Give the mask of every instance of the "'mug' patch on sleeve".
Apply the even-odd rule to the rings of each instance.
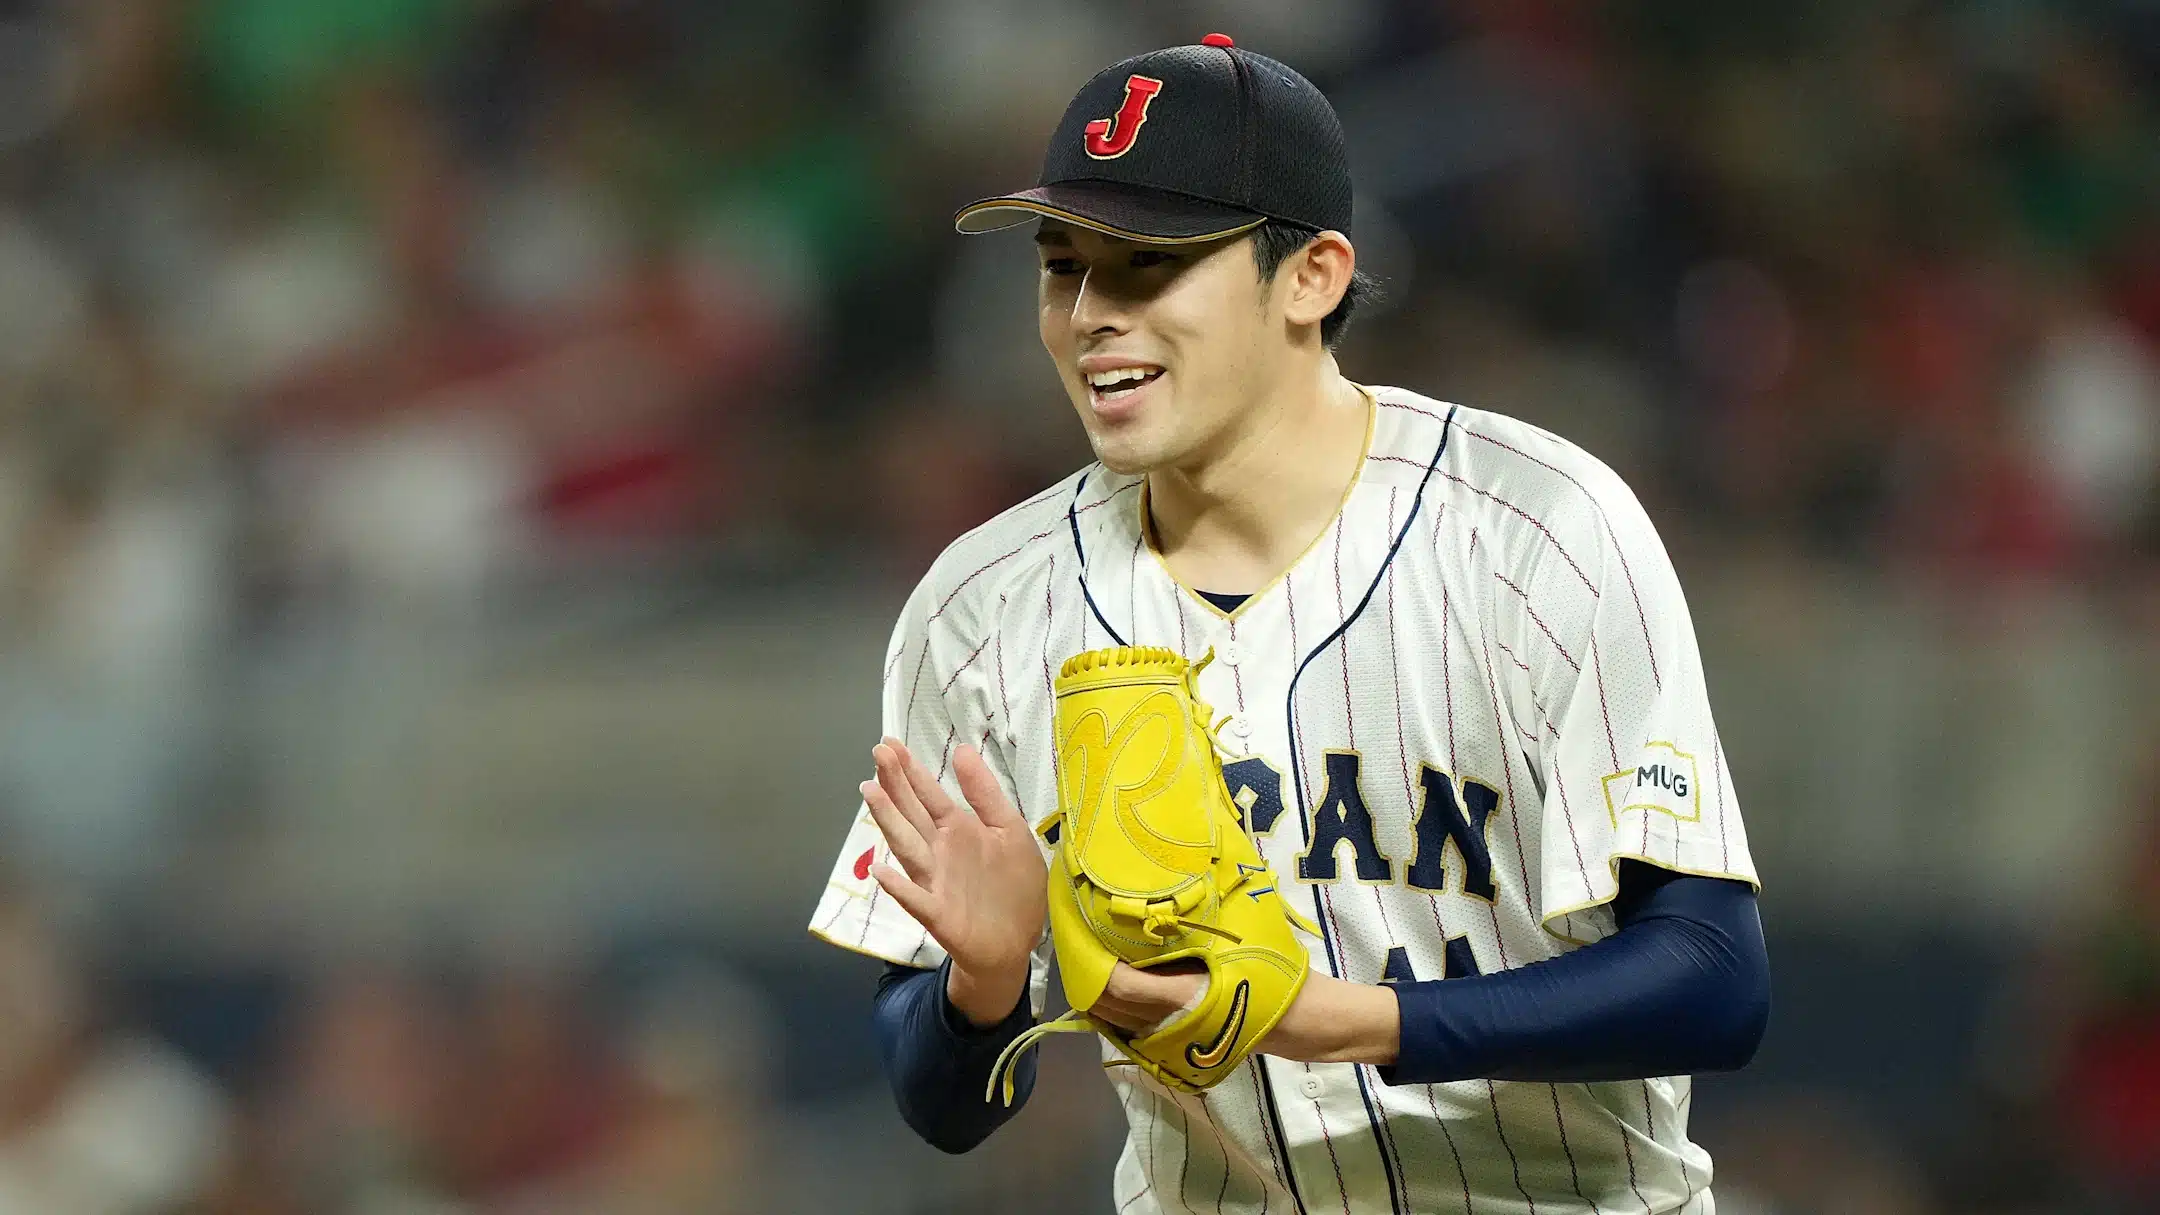
[[[1616,828],[1621,814],[1633,810],[1656,811],[1684,821],[1700,821],[1701,813],[1699,773],[1695,755],[1681,751],[1671,743],[1662,741],[1645,744],[1636,767],[1616,772],[1601,778],[1608,811]]]

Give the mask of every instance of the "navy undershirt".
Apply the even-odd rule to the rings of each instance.
[[[1623,861],[1613,908],[1617,929],[1613,935],[1553,959],[1488,974],[1396,984],[1402,1032],[1396,1063],[1375,1069],[1388,1084],[1423,1084],[1468,1079],[1574,1082],[1630,1079],[1734,1070],[1748,1063],[1766,1030],[1770,1004],[1769,967],[1753,887],[1736,880],[1682,875],[1634,861]]]
[[[926,1142],[953,1155],[972,1149],[1025,1105],[1036,1081],[1036,1052],[1025,1053],[1014,1066],[1014,1099],[1010,1107],[986,1098],[987,1085],[997,1057],[1012,1040],[1034,1023],[1029,1000],[1025,992],[1005,1019],[994,1027],[974,1027],[946,996],[948,963],[933,971],[889,963],[879,980],[873,1015],[882,1061],[903,1118]]]
[[[1770,995],[1768,963],[1753,888],[1736,880],[1682,875],[1627,860],[1619,866],[1614,935],[1551,960],[1493,973],[1395,984],[1402,1021],[1397,1062],[1375,1070],[1387,1084],[1421,1084],[1473,1078],[1558,1082],[1629,1079],[1735,1069],[1752,1057],[1767,1024]],[[1032,1051],[1015,1068],[1015,1099],[1010,1107],[982,1098],[998,1053],[1034,1021],[1027,996],[995,1027],[974,1027],[946,999],[946,969],[928,971],[894,964],[880,977],[874,1015],[882,1057],[902,1116],[928,1143],[955,1154],[976,1146],[1025,1104],[1037,1075]],[[1199,592],[1222,612],[1235,611],[1249,596]]]
[[[1730,1070],[1745,1065],[1762,1037],[1769,1011],[1769,969],[1753,889],[1742,881],[1682,875],[1629,860],[1621,863],[1614,935],[1554,959],[1489,974],[1395,984],[1402,1019],[1397,1062],[1375,1069],[1388,1084],[1417,1084],[1476,1078],[1554,1082],[1615,1080]],[[1032,1053],[1020,1062],[1014,1106],[982,1100],[992,1066],[1002,1048],[1034,1021],[1025,996],[1000,1025],[977,1029],[945,998],[945,973],[891,965],[880,979],[875,1018],[885,1066],[903,1117],[925,1140],[947,1152],[967,1152],[1005,1122],[1026,1100],[1036,1078]]]

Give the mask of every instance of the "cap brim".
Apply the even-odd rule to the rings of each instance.
[[[1063,182],[973,202],[955,214],[955,229],[966,235],[1002,230],[1035,218],[1055,218],[1129,240],[1159,243],[1197,243],[1236,235],[1262,225],[1267,217],[1235,207],[1165,191],[1108,182]]]

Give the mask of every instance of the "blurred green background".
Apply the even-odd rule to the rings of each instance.
[[[1082,435],[1035,341],[1025,240],[952,236],[954,206],[1032,178],[1047,133],[1077,84],[1115,58],[1220,29],[1307,72],[1339,106],[1359,179],[1358,250],[1391,294],[1341,351],[1349,375],[1519,415],[1577,440],[1630,479],[1681,567],[1761,870],[1778,990],[1770,1041],[1749,1072],[1704,1082],[1693,1114],[1728,1215],[1938,1215],[2160,1211],[2160,178],[2160,5],[2153,0],[1598,4],[1583,0],[0,0],[0,1215],[1101,1211],[1121,1127],[1084,1050],[1053,1050],[1032,1107],[970,1158],[938,1157],[893,1115],[867,1034],[874,966],[802,931],[866,775],[886,632],[905,592],[946,540],[1085,460]]]

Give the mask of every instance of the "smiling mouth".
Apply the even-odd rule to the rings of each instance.
[[[1114,401],[1155,381],[1164,373],[1161,367],[1129,367],[1085,377],[1092,392],[1102,401]]]

